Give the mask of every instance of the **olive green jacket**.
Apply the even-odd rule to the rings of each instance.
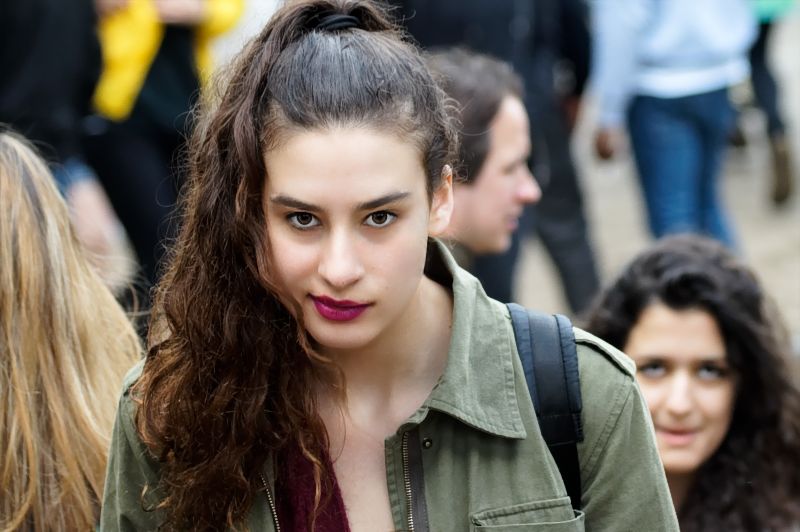
[[[585,440],[578,446],[582,484],[582,512],[574,512],[555,464],[541,436],[516,348],[510,318],[505,306],[487,297],[476,279],[458,267],[443,245],[436,245],[429,263],[428,274],[443,283],[452,283],[454,311],[451,343],[445,372],[423,405],[384,444],[389,497],[396,529],[420,531],[497,531],[678,531],[678,527],[646,407],[635,382],[633,364],[625,355],[585,332],[576,329],[583,404]],[[138,437],[133,424],[134,406],[128,391],[141,372],[141,364],[127,376],[114,430],[101,518],[101,530],[154,530],[161,516],[142,511],[142,486],[158,483],[158,467]],[[273,508],[274,479],[277,472],[267,469],[261,472],[268,487],[257,496],[247,521],[250,530],[278,531]]]

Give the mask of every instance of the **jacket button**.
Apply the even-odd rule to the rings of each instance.
[[[424,449],[429,449],[433,446],[433,442],[431,438],[424,438],[422,442],[422,445]]]

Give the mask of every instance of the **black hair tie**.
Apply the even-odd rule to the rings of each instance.
[[[337,13],[333,13],[327,15],[321,16],[318,23],[314,28],[321,31],[335,31],[359,27],[360,23],[359,19],[353,16]]]

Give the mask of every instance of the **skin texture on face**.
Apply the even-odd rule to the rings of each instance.
[[[397,341],[413,326],[426,284],[432,282],[423,275],[428,235],[437,236],[447,227],[452,207],[451,177],[448,172],[444,183],[429,200],[426,190],[426,176],[417,147],[390,134],[367,129],[347,127],[297,133],[265,156],[267,175],[264,198],[273,275],[288,297],[300,306],[308,333],[328,352],[365,350]]]
[[[490,125],[490,147],[480,172],[470,184],[456,184],[454,194],[457,202],[448,234],[476,254],[504,252],[511,246],[511,236],[516,229],[525,204],[536,202],[541,196],[541,192],[527,165],[531,150],[529,124],[526,110],[521,100],[513,96],[508,96],[503,101]]]
[[[659,450],[671,488],[675,478],[692,476],[703,463],[711,457],[721,444],[730,426],[736,391],[736,380],[727,362],[724,342],[716,322],[711,314],[701,309],[674,310],[657,301],[645,308],[629,335],[624,351],[634,360],[637,366],[637,379],[649,408],[655,428]]]

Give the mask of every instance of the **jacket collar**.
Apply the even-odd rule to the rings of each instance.
[[[445,282],[450,277],[454,302],[452,331],[447,363],[444,373],[424,404],[408,422],[419,423],[431,409],[445,413],[472,427],[497,436],[520,439],[526,437],[518,402],[514,364],[517,353],[510,327],[510,317],[505,306],[487,296],[478,280],[459,266],[443,243],[435,240],[429,248],[426,272],[440,282]]]

